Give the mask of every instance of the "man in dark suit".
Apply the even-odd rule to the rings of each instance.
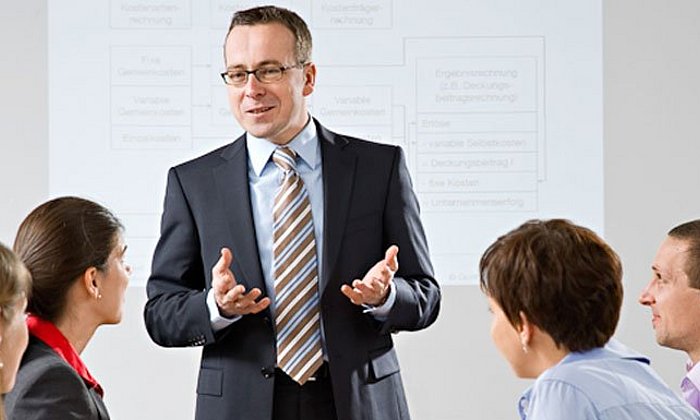
[[[233,114],[247,133],[231,144],[170,170],[159,239],[147,288],[148,298],[144,315],[149,335],[162,346],[204,346],[197,388],[196,419],[297,420],[329,419],[350,420],[409,419],[409,415],[391,333],[403,330],[419,330],[433,324],[439,311],[440,291],[433,274],[417,204],[401,149],[335,134],[310,117],[305,102],[314,89],[316,67],[311,61],[311,36],[303,19],[287,9],[267,6],[235,13],[224,45],[227,70],[223,73]]]

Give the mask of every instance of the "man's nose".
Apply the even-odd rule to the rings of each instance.
[[[651,292],[651,282],[645,286],[640,295],[639,300],[638,300],[640,304],[647,306],[651,305],[651,304],[655,303],[655,299],[652,293]]]
[[[264,84],[259,81],[255,75],[252,73],[248,75],[248,77],[245,86],[245,92],[246,96],[253,97],[257,97],[263,95],[265,92]]]

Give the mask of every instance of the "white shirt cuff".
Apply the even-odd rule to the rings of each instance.
[[[220,314],[219,309],[215,301],[213,289],[209,289],[206,300],[207,306],[209,312],[212,329],[216,332],[219,331],[235,322],[241,318],[241,316],[237,315],[230,318],[224,316]]]

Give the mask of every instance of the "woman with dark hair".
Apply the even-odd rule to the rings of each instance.
[[[108,419],[109,415],[102,400],[103,390],[79,357],[99,325],[115,324],[121,321],[124,295],[131,269],[124,261],[125,247],[123,237],[123,226],[111,212],[97,203],[74,197],[62,197],[44,203],[31,212],[22,223],[15,239],[14,250],[31,273],[33,280],[28,306],[29,344],[21,363],[15,388],[6,397],[6,409],[9,418],[28,420],[51,419]]]
[[[623,294],[621,262],[616,254],[603,240],[590,230],[561,219],[544,221],[530,221],[501,237],[487,249],[480,262],[481,288],[486,293],[493,316],[491,331],[493,341],[519,377],[536,379],[532,387],[523,394],[518,407],[521,419],[606,419],[611,420],[700,419],[700,415],[669,389],[649,366],[649,360],[611,338],[618,323]]]
[[[28,338],[27,329],[24,319],[24,313],[27,301],[26,297],[31,283],[31,279],[28,271],[14,253],[4,245],[0,244],[0,393],[5,394],[13,388],[21,358],[27,346]],[[4,410],[0,406],[0,420],[5,420]]]

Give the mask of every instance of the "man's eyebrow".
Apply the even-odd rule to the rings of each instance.
[[[651,268],[654,273],[658,275],[665,275],[666,273],[659,267],[655,264],[652,264]]]
[[[280,62],[276,60],[266,60],[255,64],[255,66],[251,68],[251,70],[261,68],[259,67],[270,65],[280,65],[281,67],[281,62]],[[246,66],[242,64],[238,64],[234,65],[229,65],[226,70],[247,70]]]

